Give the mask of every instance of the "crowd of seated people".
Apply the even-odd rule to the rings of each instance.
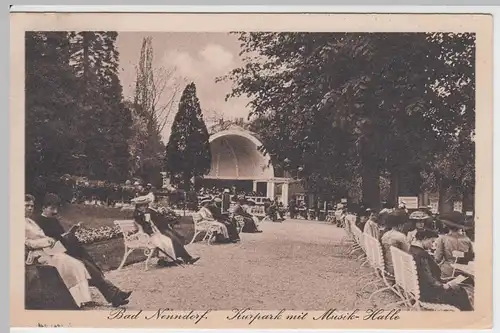
[[[255,191],[246,191],[238,190],[234,187],[230,189],[220,188],[213,186],[215,187],[209,188],[201,187],[198,192],[198,197],[205,197],[209,196],[216,197],[221,196],[224,192],[225,190],[229,190],[229,193],[234,196],[243,195],[246,197],[262,197],[266,196],[263,193]]]
[[[453,280],[455,271],[452,267],[453,263],[466,264],[474,260],[474,254],[473,243],[467,235],[468,230],[473,229],[472,225],[468,224],[464,215],[457,211],[434,217],[427,206],[414,211],[410,215],[404,205],[397,206],[397,208],[386,206],[379,212],[361,206],[357,212],[356,224],[363,232],[379,240],[382,248],[387,275],[390,282],[394,282],[394,269],[391,254],[391,247],[395,247],[408,253],[414,257],[418,272],[422,301],[447,304],[452,305],[463,311],[473,310],[466,288],[473,286],[473,276],[466,276],[466,280],[458,284]],[[457,253],[462,254],[456,258]]]

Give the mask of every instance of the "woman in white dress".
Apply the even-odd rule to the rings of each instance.
[[[90,279],[90,275],[82,262],[66,254],[66,248],[59,242],[57,242],[52,238],[46,236],[41,228],[30,218],[33,213],[34,207],[34,197],[30,195],[25,195],[25,245],[30,250],[27,262],[29,264],[37,258],[38,263],[52,266],[56,268],[77,305],[81,307],[92,301],[88,281]]]
[[[217,221],[208,207],[211,204],[212,200],[210,199],[206,199],[201,202],[202,207],[201,208],[198,212],[202,218],[202,222],[208,222],[213,225],[217,227],[218,231],[223,237],[225,240],[229,239],[229,234],[226,226],[222,223]]]

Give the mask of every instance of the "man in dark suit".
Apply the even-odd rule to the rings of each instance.
[[[173,227],[174,222],[167,218],[165,209],[154,209],[148,206],[151,203],[150,198],[143,196],[135,199],[133,201],[136,207],[134,211],[134,218],[135,222],[142,226],[145,233],[152,235],[154,234],[153,225],[157,228],[160,233],[171,239],[176,258],[171,258],[174,259],[181,258],[183,262],[189,264],[193,264],[201,258],[191,256],[184,247],[185,241],[184,237],[176,231]],[[160,265],[164,265],[168,266],[167,264],[160,261]]]
[[[240,239],[236,224],[236,222],[230,219],[229,214],[222,213],[222,202],[223,202],[221,198],[215,198],[207,207],[210,211],[215,220],[225,225],[228,231],[229,236],[229,240],[234,243],[240,241]]]
[[[115,307],[123,306],[129,303],[129,298],[132,292],[126,292],[121,290],[111,282],[105,278],[102,271],[78,240],[74,232],[79,228],[79,224],[72,227],[66,232],[57,218],[58,208],[60,204],[60,200],[57,195],[49,193],[45,196],[42,207],[42,214],[34,218],[39,227],[44,231],[45,235],[61,242],[67,248],[67,254],[83,262],[91,277],[90,285],[94,286],[100,291],[107,301]]]

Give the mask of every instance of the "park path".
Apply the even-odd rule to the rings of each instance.
[[[242,240],[240,244],[209,245],[202,243],[197,243],[186,246],[189,252],[202,258],[196,264],[184,267],[160,268],[152,265],[148,271],[144,271],[144,263],[133,264],[118,271],[106,273],[109,279],[125,290],[133,290],[128,309],[157,309],[161,307],[182,310],[201,309],[226,310],[249,307],[253,309],[270,310],[280,309],[295,310],[322,310],[332,308],[342,310],[380,306],[395,301],[391,294],[382,294],[374,299],[375,304],[368,304],[368,294],[360,297],[356,293],[361,287],[353,285],[358,277],[369,272],[368,268],[362,268],[354,256],[350,257],[341,253],[340,241],[344,234],[343,230],[325,222],[297,220],[288,220],[282,223],[263,222],[260,228],[265,232],[258,234],[241,234]],[[102,302],[102,297],[96,293],[96,297]]]

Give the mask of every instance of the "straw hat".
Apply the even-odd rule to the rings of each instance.
[[[131,202],[137,206],[138,205],[147,205],[151,203],[152,203],[151,197],[149,196],[140,196],[131,200]]]
[[[409,217],[410,220],[425,220],[431,217],[426,212],[419,210],[412,212]]]

